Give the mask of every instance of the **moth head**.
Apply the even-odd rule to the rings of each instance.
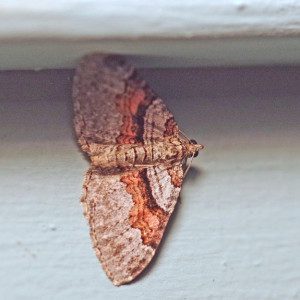
[[[196,140],[192,139],[190,141],[191,146],[192,144],[193,146],[193,157],[197,157],[199,153],[199,150],[203,149],[205,147],[202,145],[197,143]]]

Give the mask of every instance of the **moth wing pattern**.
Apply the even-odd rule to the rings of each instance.
[[[90,145],[94,143],[103,144],[149,143],[155,139],[160,140],[167,136],[171,136],[178,135],[179,130],[173,116],[164,103],[137,73],[133,66],[125,61],[123,57],[115,55],[93,54],[83,58],[76,70],[73,82],[73,94],[75,115],[74,118],[75,130],[80,144],[83,150],[91,155],[91,149]]]
[[[173,211],[179,195],[183,178],[183,171],[180,163],[170,167],[156,166],[113,175],[103,175],[97,168],[92,168],[87,172],[84,184],[84,193],[81,200],[84,207],[85,214],[90,226],[90,233],[96,253],[107,275],[115,285],[120,285],[131,281],[139,275],[149,263],[153,257],[162,237],[170,216]]]
[[[184,175],[182,163],[174,160],[159,163],[133,164],[128,169],[116,168],[114,172],[103,172],[101,165],[91,167],[87,173],[84,184],[84,192],[81,200],[83,204],[86,217],[90,226],[90,233],[96,254],[108,276],[116,286],[130,282],[142,272],[152,259],[161,240],[166,226],[178,199]],[[73,82],[74,116],[75,129],[81,149],[91,156],[102,154],[92,149],[97,149],[98,145],[105,146],[115,146],[119,149],[119,145],[132,144],[151,149],[156,142],[170,143],[174,141],[180,143],[178,126],[172,114],[163,102],[138,74],[135,69],[120,56],[97,54],[92,54],[83,58],[76,70]],[[127,155],[121,152],[121,157]]]

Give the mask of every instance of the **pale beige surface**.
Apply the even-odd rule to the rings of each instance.
[[[115,288],[106,277],[94,255],[79,200],[83,175],[88,164],[76,145],[72,125],[72,109],[70,93],[72,71],[18,72],[0,73],[0,192],[0,293],[3,299],[129,299],[133,297],[143,299],[299,299],[300,263],[299,259],[300,197],[299,177],[300,167],[300,84],[300,68],[274,68],[200,69],[144,70],[143,74],[165,100],[183,130],[189,135],[205,145],[206,149],[195,160],[184,186],[182,196],[158,256],[146,274],[132,285]]]

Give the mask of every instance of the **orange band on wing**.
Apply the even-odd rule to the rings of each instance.
[[[126,191],[132,196],[134,204],[130,212],[130,222],[132,227],[140,230],[142,238],[144,244],[155,248],[157,247],[162,237],[166,224],[168,220],[169,216],[164,210],[157,205],[155,201],[152,197],[151,190],[149,192],[149,186],[147,180],[148,180],[145,168],[144,170],[127,173],[121,177],[121,181],[126,184]]]
[[[145,91],[141,89],[136,89],[138,90],[128,91],[122,95],[120,99],[118,99],[117,103],[117,107],[119,111],[123,116],[123,123],[120,132],[121,132],[117,140],[118,143],[123,144],[136,143],[142,140],[141,132],[143,132],[144,121],[143,122],[144,113],[150,103],[149,99],[146,98]]]

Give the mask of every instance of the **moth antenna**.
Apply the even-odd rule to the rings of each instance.
[[[179,132],[186,140],[190,142],[190,139],[188,137],[183,131],[179,130]]]

